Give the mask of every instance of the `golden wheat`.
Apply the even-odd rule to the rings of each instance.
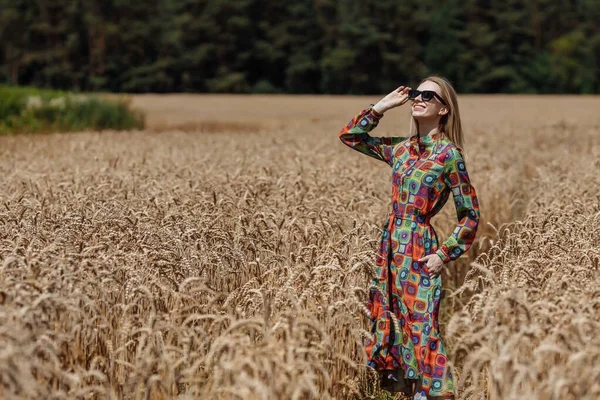
[[[0,396],[7,398],[86,398],[163,399],[171,398],[314,399],[378,398],[377,377],[365,367],[362,343],[367,334],[366,289],[373,271],[376,246],[388,212],[391,188],[389,167],[342,146],[336,135],[350,118],[376,98],[323,96],[144,96],[134,97],[133,105],[149,111],[149,131],[0,137],[0,333]],[[600,326],[598,271],[600,260],[600,213],[597,171],[600,165],[598,98],[509,97],[466,96],[460,99],[468,134],[467,163],[483,209],[477,243],[443,275],[445,296],[442,306],[442,326],[459,383],[462,399],[558,399],[597,398],[600,394],[600,343],[595,332]],[[387,115],[374,135],[400,135],[408,128],[406,109]],[[457,220],[451,201],[433,222],[440,237],[451,233]]]

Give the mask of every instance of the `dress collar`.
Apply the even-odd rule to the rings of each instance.
[[[431,135],[425,135],[421,137],[417,133],[411,136],[410,139],[411,146],[414,150],[418,149],[423,150],[430,147],[438,140],[444,137],[444,132],[437,132]]]
[[[411,136],[411,140],[415,142],[419,142],[423,144],[430,144],[434,142],[436,140],[440,139],[444,137],[444,133],[442,132],[436,132],[435,134],[429,135],[419,136],[418,133],[415,134]]]

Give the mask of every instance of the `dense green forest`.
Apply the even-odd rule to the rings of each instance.
[[[461,93],[600,93],[600,0],[249,0],[0,0],[0,83],[85,91],[142,92],[317,93],[352,94],[386,93],[401,84],[413,85],[429,73],[440,73],[451,79]]]

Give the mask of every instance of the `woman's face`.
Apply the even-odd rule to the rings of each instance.
[[[412,102],[412,116],[418,120],[424,120],[435,119],[440,117],[448,111],[447,107],[442,104],[438,98],[434,96],[430,101],[423,101],[422,96],[418,95]],[[440,86],[436,83],[432,81],[424,81],[417,89],[421,91],[428,90],[434,90],[438,95],[442,96]]]

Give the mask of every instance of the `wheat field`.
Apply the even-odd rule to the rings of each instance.
[[[141,95],[132,97],[132,105],[147,112],[147,131],[0,136],[0,344],[0,394],[1,398],[46,399],[377,399],[392,398],[379,390],[375,377],[365,367],[362,340],[368,334],[365,310],[368,282],[374,270],[376,248],[391,202],[391,168],[342,145],[337,135],[348,120],[379,97],[184,95]],[[600,399],[600,130],[600,97],[461,96],[459,101],[466,131],[466,163],[480,202],[482,219],[474,246],[442,274],[444,289],[441,324],[462,399]],[[372,136],[401,135],[408,131],[408,107],[387,112]],[[441,239],[451,233],[457,221],[451,200],[432,222]]]

